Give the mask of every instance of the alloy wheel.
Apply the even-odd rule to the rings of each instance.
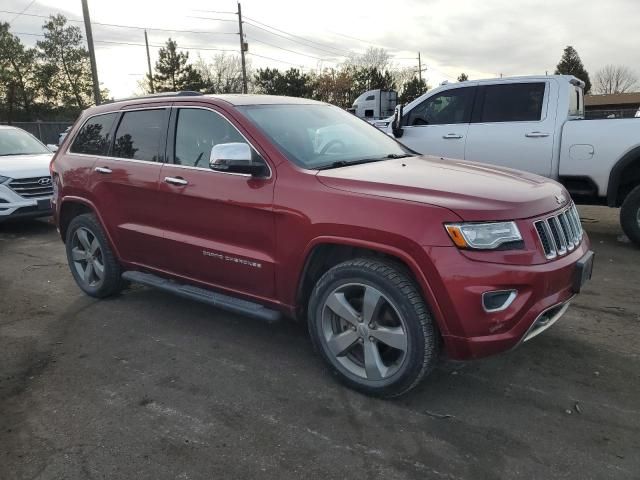
[[[73,233],[71,253],[73,265],[79,278],[86,286],[94,288],[99,288],[104,281],[105,275],[105,269],[102,249],[96,236],[88,229],[84,227],[80,227]]]
[[[328,295],[323,306],[321,323],[322,333],[326,348],[342,367],[352,374],[364,380],[375,381],[385,380],[398,372],[407,356],[408,340],[406,324],[393,302],[384,294],[373,286],[357,283],[350,283],[338,287]]]

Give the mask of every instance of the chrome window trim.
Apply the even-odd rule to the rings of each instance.
[[[210,111],[218,115],[230,124],[246,142],[263,160],[269,172],[269,175],[264,177],[255,177],[264,180],[268,180],[273,177],[273,173],[269,163],[259,151],[246,137],[225,115],[209,107],[202,106],[182,105],[175,105],[171,108],[176,110],[185,109],[197,109]],[[178,168],[191,169],[229,175],[245,177],[253,177],[253,175],[249,174],[233,172],[227,172],[219,170],[214,170],[210,168],[189,166],[187,165],[180,165],[170,162],[164,162],[164,166],[170,166]],[[176,127],[179,120],[179,113],[176,119]],[[175,150],[175,133],[174,135],[174,152]]]

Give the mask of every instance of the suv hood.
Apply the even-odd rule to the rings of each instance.
[[[316,178],[327,187],[368,195],[373,195],[429,204],[449,209],[466,221],[513,220],[537,216],[556,210],[570,201],[570,196],[560,184],[540,176],[516,170],[496,167],[474,162],[427,156],[419,156],[357,165],[320,171]]]
[[[25,178],[50,176],[49,166],[53,153],[49,154],[23,155],[0,156],[0,176],[10,177],[14,179]]]

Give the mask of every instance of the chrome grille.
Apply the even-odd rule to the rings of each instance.
[[[48,197],[53,195],[53,187],[51,177],[47,176],[45,177],[38,177],[17,179],[13,180],[9,183],[9,187],[16,193],[24,198]]]
[[[573,203],[569,207],[542,220],[534,222],[534,225],[539,237],[546,258],[553,259],[559,256],[563,256],[572,251],[582,242],[583,232],[578,212]]]

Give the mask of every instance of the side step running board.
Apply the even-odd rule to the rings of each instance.
[[[215,292],[190,285],[178,283],[152,274],[135,271],[127,271],[122,274],[122,278],[129,281],[160,289],[186,298],[196,300],[231,312],[251,316],[269,322],[274,322],[280,319],[281,315],[280,313],[256,303]]]

